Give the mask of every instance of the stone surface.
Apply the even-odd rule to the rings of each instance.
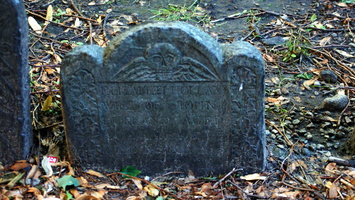
[[[349,101],[347,95],[341,94],[337,94],[332,97],[325,98],[322,103],[322,108],[326,110],[337,111],[341,111],[345,108]]]
[[[321,79],[329,83],[336,83],[337,81],[337,77],[335,73],[333,71],[329,70],[324,70],[320,72],[320,75]]]
[[[160,22],[135,27],[114,39],[104,50],[97,46],[81,46],[68,53],[62,64],[61,77],[63,105],[66,130],[71,149],[72,158],[85,168],[107,170],[118,170],[126,166],[134,166],[147,175],[159,174],[171,171],[183,171],[191,170],[197,175],[227,173],[235,167],[244,169],[243,173],[260,172],[265,166],[264,90],[264,65],[260,52],[249,43],[243,42],[221,45],[207,34],[197,28],[182,22]]]
[[[29,84],[27,60],[28,60],[28,43],[27,45],[28,29],[27,20],[23,3],[19,0],[5,0],[1,1],[0,12],[0,98],[0,161],[4,164],[9,164],[17,159],[24,159],[29,153],[32,140],[31,129],[29,91]]]

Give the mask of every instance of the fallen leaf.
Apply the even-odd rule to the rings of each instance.
[[[98,172],[93,170],[87,170],[85,173],[95,176],[102,178],[106,178],[106,176],[101,173]]]
[[[324,46],[330,42],[331,38],[330,36],[328,37],[326,37],[321,40],[320,39],[320,43],[319,41],[320,46]]]
[[[200,192],[206,194],[207,195],[211,194],[211,190],[212,186],[211,183],[204,183],[201,187],[201,188]]]
[[[338,6],[343,7],[348,7],[348,5],[347,4],[343,2],[336,3]]]
[[[61,178],[60,178],[57,180],[58,186],[63,188],[64,189],[68,186],[79,186],[79,181],[77,179],[70,175],[66,175]]]
[[[41,34],[42,33],[42,29],[41,27],[35,19],[31,16],[29,16],[28,19],[28,23],[33,31],[34,31],[38,34]]]
[[[53,9],[52,5],[49,5],[47,8],[46,18],[47,22],[46,20],[45,25],[47,25],[51,22],[48,21],[53,21]]]
[[[153,197],[157,197],[159,194],[159,190],[152,186],[153,185],[149,185],[145,187],[144,186],[144,191],[148,192],[149,195]]]
[[[140,180],[134,179],[131,180],[134,182],[138,189],[143,190],[143,187]]]
[[[52,103],[52,98],[54,98],[50,95],[49,95],[44,102],[42,106],[41,112],[42,111],[46,111],[50,110],[50,107]]]
[[[318,77],[311,79],[303,82],[303,86],[308,90],[311,90],[310,86],[314,84],[318,79]]]
[[[351,58],[355,57],[355,56],[350,54],[346,52],[341,50],[335,49],[336,52],[347,58]]]
[[[30,166],[30,164],[25,160],[19,160],[15,162],[10,168],[10,169],[14,171],[18,171],[25,168]]]
[[[337,198],[338,194],[338,188],[335,184],[331,183],[329,184],[328,185],[328,189],[329,187],[328,193],[328,197],[329,199],[333,199]]]
[[[261,174],[255,173],[256,174],[251,174],[244,176],[242,176],[239,178],[250,181],[253,180],[264,180],[268,177],[264,176],[259,175]]]
[[[325,168],[326,171],[332,171],[336,169],[336,163],[332,162],[334,163],[329,163]]]

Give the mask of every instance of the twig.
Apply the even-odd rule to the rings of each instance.
[[[74,0],[69,0],[70,5],[79,16],[84,17],[83,15],[76,6],[73,1]],[[92,36],[92,25],[90,21],[91,20],[86,20],[89,26],[89,40],[91,45],[93,43]]]
[[[127,176],[127,177],[141,181],[159,190],[172,196],[177,199],[182,199],[178,197],[174,194],[159,187],[153,184],[148,181],[147,180],[132,176],[119,172],[114,172],[116,173],[107,174],[107,176],[110,176],[118,174],[123,176]]]
[[[212,186],[212,189],[216,188],[217,186],[218,185],[222,182],[228,177],[234,173],[238,171],[242,171],[244,169],[240,169],[232,168],[234,169],[227,174],[221,179]]]
[[[282,184],[283,184],[294,189],[305,191],[310,191],[315,192],[315,190],[307,188],[303,188],[292,186],[292,185],[287,183],[283,181],[282,180]]]

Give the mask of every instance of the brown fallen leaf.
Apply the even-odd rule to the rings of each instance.
[[[102,178],[108,178],[106,176],[99,172],[92,170],[87,170],[85,173],[95,176]]]
[[[30,167],[30,163],[29,163],[25,160],[19,160],[15,162],[10,168],[10,169],[14,171],[18,171],[27,167]]]

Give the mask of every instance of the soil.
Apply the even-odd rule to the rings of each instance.
[[[64,137],[60,106],[60,96],[58,92],[58,76],[61,60],[69,50],[81,43],[87,44],[91,42],[103,46],[116,35],[133,26],[158,19],[153,12],[170,6],[190,8],[198,7],[198,12],[210,16],[210,22],[199,22],[197,18],[188,22],[198,26],[222,43],[244,40],[253,44],[262,52],[266,62],[266,97],[265,102],[267,135],[270,165],[266,171],[272,173],[280,172],[280,164],[291,163],[296,160],[302,160],[307,168],[307,181],[312,182],[313,178],[308,173],[322,170],[332,156],[341,157],[355,154],[354,150],[347,145],[354,131],[355,107],[354,85],[355,81],[354,71],[355,51],[354,27],[355,21],[354,4],[343,4],[339,1],[321,0],[314,1],[304,0],[295,1],[277,0],[257,0],[249,1],[227,0],[206,0],[202,1],[186,0],[151,0],[143,1],[95,0],[91,1],[83,0],[52,1],[44,0],[25,0],[28,14],[43,24],[44,20],[39,16],[46,16],[47,5],[52,5],[55,13],[71,8],[66,14],[54,17],[61,23],[66,20],[69,26],[74,25],[74,16],[81,15],[83,24],[73,29],[50,22],[41,36],[31,33],[30,63],[32,67],[32,94],[34,125],[41,148],[34,151],[42,155],[50,154],[63,155]],[[325,98],[334,96],[343,89],[350,103],[345,108],[335,109],[322,108],[322,102]],[[331,83],[320,78],[320,71],[329,69],[337,78],[336,82]],[[38,107],[49,96],[53,96],[53,105],[50,112],[43,112]],[[294,46],[287,41],[299,42],[296,46],[303,46],[302,50],[287,51]],[[92,37],[88,37],[88,31],[83,31],[90,18]],[[319,44],[328,37],[331,42]],[[276,43],[269,40],[276,39]],[[308,79],[314,80],[311,84]]]

